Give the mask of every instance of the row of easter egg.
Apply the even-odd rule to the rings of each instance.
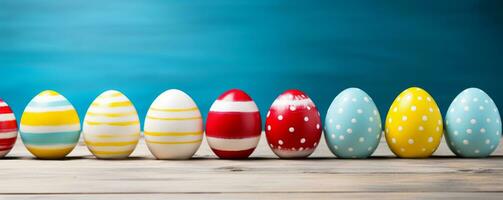
[[[445,118],[445,124],[438,106],[432,96],[420,88],[415,87],[404,90],[394,101],[387,114],[384,131],[382,127],[379,112],[372,100],[364,91],[354,88],[347,89],[338,95],[332,103],[328,111],[325,122],[325,137],[331,151],[340,158],[365,158],[371,155],[376,148],[383,132],[386,138],[387,143],[393,153],[399,157],[408,158],[425,158],[431,156],[437,149],[445,131],[445,139],[452,152],[461,157],[487,157],[496,149],[500,142],[501,136],[501,119],[495,103],[485,92],[476,88],[469,88],[461,92],[452,102]]]
[[[274,153],[281,158],[303,158],[312,154],[318,145],[323,129],[327,144],[332,153],[340,158],[367,158],[375,151],[383,133],[392,152],[399,157],[410,158],[422,158],[430,156],[439,146],[444,130],[444,123],[439,109],[433,98],[424,89],[413,87],[404,91],[395,99],[388,112],[383,130],[380,114],[371,97],[362,90],[355,88],[346,89],[335,97],[328,110],[323,128],[317,107],[306,94],[298,90],[288,90],[278,96],[271,106],[266,116],[265,132],[268,144]],[[212,150],[218,157],[226,159],[246,159],[255,149],[259,141],[262,130],[261,117],[258,108],[251,97],[243,91],[234,89],[222,94],[212,105],[208,114],[206,127],[203,128],[201,112],[190,96],[179,90],[168,90],[157,97],[147,112],[144,125],[144,138],[149,149],[157,159],[190,159],[200,146],[205,131],[208,143]],[[111,90],[103,93],[94,100],[86,113],[82,128],[77,112],[67,99],[55,91],[44,91],[33,98],[24,110],[19,129],[23,143],[32,154],[41,159],[62,159],[74,149],[82,133],[86,145],[93,155],[101,159],[123,159],[128,157],[134,150],[140,138],[140,122],[135,107],[125,95],[115,90]],[[445,121],[445,135],[449,148],[457,155],[463,157],[487,157],[494,151],[500,142],[501,132],[501,120],[497,107],[490,97],[480,89],[470,88],[460,93],[453,101],[448,110]],[[18,132],[17,122],[9,106],[0,99],[0,157],[5,156],[14,145]]]

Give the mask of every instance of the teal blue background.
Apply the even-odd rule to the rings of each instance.
[[[467,87],[479,87],[486,91],[501,108],[503,101],[501,77],[503,62],[503,1],[468,0],[464,1],[430,0],[390,1],[357,0],[353,1],[240,0],[202,0],[182,1],[146,0],[136,1],[114,0],[101,1],[95,0],[0,0],[0,96],[12,106],[18,117],[32,97],[42,90],[53,89],[65,95],[75,106],[82,118],[93,98],[108,89],[119,89],[131,98],[143,118],[151,102],[164,90],[174,88],[183,90],[192,96],[205,114],[218,95],[231,88],[241,88],[253,97],[264,115],[272,102],[283,90],[296,87],[308,93],[324,114],[333,98],[346,87],[359,87],[372,96],[384,117],[393,99],[408,86],[420,86],[430,92],[444,112],[457,94]]]

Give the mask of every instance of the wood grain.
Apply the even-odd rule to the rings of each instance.
[[[428,159],[400,159],[393,156],[383,140],[372,159],[361,160],[337,159],[331,154],[323,141],[315,153],[307,160],[287,160],[277,159],[267,146],[263,137],[258,148],[249,160],[217,160],[204,141],[194,159],[183,161],[171,161],[155,160],[150,154],[145,144],[141,142],[133,154],[132,158],[127,160],[96,160],[81,143],[66,160],[48,161],[34,159],[19,141],[11,154],[0,162],[0,199],[32,199],[43,198],[66,199],[153,199],[166,198],[189,199],[309,199],[313,198],[324,199],[343,198],[364,199],[443,198],[470,199],[480,197],[487,199],[501,199],[503,192],[503,153],[500,147],[491,158],[479,159],[469,159],[455,158],[444,143],[433,157]]]

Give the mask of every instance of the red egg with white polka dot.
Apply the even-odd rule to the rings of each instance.
[[[304,158],[313,153],[319,142],[322,133],[320,115],[315,105],[309,97],[303,92],[299,90],[288,90],[281,94],[273,103],[267,115],[266,124],[266,137],[270,147],[277,156],[281,158]]]
[[[262,129],[260,113],[257,106],[250,96],[243,91],[236,89],[232,89],[221,95],[212,105],[208,114],[206,126],[206,134],[208,143],[213,152],[220,158],[227,159],[241,159],[249,157],[255,149],[259,141]]]

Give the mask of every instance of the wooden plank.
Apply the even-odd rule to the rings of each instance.
[[[10,197],[18,197],[35,198],[38,194],[47,197],[81,199],[90,193],[92,197],[108,198],[139,197],[180,197],[197,199],[201,197],[234,199],[259,197],[272,199],[280,197],[297,198],[329,198],[340,197],[367,198],[380,197],[399,198],[480,197],[488,198],[501,197],[503,190],[503,153],[501,148],[497,150],[496,155],[486,159],[467,159],[455,158],[444,143],[431,159],[398,159],[393,156],[383,140],[373,158],[364,160],[336,159],[329,151],[324,142],[310,159],[300,160],[285,160],[277,159],[267,146],[263,137],[258,148],[250,160],[217,160],[205,142],[194,159],[183,161],[166,161],[153,159],[142,141],[133,154],[133,158],[126,160],[115,160],[111,161],[94,159],[84,145],[80,144],[67,160],[49,161],[33,159],[19,141],[9,157],[0,161],[0,194]]]
[[[44,194],[59,193],[57,194],[86,193],[102,194],[111,193],[226,193],[260,193],[264,192],[268,193],[281,192],[285,193],[294,192],[308,193],[359,192],[501,192],[503,188],[500,178],[502,174],[446,174],[442,175],[436,174],[348,174],[290,173],[275,174],[235,173],[205,173],[187,174],[165,173],[169,170],[154,170],[131,168],[108,169],[100,168],[88,169],[80,168],[79,175],[75,175],[75,170],[38,170],[37,175],[23,175],[7,177],[3,179],[6,183],[2,184],[2,194],[20,194],[25,193]],[[149,171],[148,173],[135,173],[140,170]],[[60,175],[55,176],[55,171]]]
[[[462,192],[452,193],[447,192],[437,193],[412,193],[398,192],[396,193],[212,193],[194,194],[182,193],[160,194],[54,194],[39,196],[41,195],[4,195],[0,196],[0,199],[13,199],[17,200],[22,199],[44,199],[67,200],[81,200],[85,199],[104,200],[122,200],[126,198],[131,199],[156,200],[162,199],[195,200],[228,199],[236,200],[237,199],[249,200],[264,199],[287,199],[291,200],[304,199],[330,200],[337,199],[384,199],[388,200],[403,199],[454,199],[459,200],[470,199],[484,199],[489,200],[493,199],[497,200],[501,200],[501,193],[495,193],[482,192],[476,193]]]

